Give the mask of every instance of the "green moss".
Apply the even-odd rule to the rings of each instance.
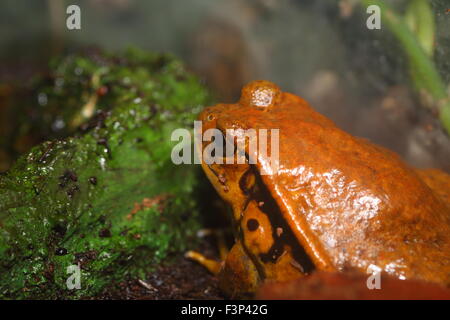
[[[61,60],[54,65],[54,82],[42,89],[46,96],[45,107],[52,109],[48,117],[52,121],[63,119],[65,134],[75,133],[71,137],[42,143],[20,158],[6,174],[0,177],[0,298],[72,298],[93,295],[110,282],[130,276],[141,276],[152,267],[195,242],[194,234],[198,226],[198,207],[194,196],[198,183],[196,166],[175,166],[169,158],[173,143],[169,140],[172,130],[180,127],[189,128],[198,110],[207,102],[208,94],[196,78],[185,71],[181,63],[173,57],[149,54],[134,50],[121,55],[73,56]],[[67,266],[81,265],[81,290],[70,290],[66,288]],[[94,114],[86,119],[83,112],[88,101],[95,99]]]

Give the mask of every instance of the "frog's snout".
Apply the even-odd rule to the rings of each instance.
[[[243,106],[248,106],[266,110],[278,104],[282,93],[279,87],[275,84],[269,81],[261,80],[257,80],[251,82],[244,86],[242,90],[240,99],[239,104]]]

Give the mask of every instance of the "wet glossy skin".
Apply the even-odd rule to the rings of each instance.
[[[414,278],[450,285],[450,177],[439,170],[416,171],[403,162],[395,153],[351,135],[339,129],[328,119],[316,112],[302,99],[292,94],[281,92],[276,85],[265,81],[256,81],[244,86],[240,102],[228,105],[221,104],[205,109],[200,116],[204,129],[217,128],[225,134],[225,129],[279,129],[279,172],[271,175],[260,175],[262,166],[267,165],[267,160],[259,154],[257,165],[202,164],[206,174],[222,198],[232,206],[237,241],[225,261],[219,276],[222,288],[231,295],[241,295],[254,290],[264,280],[284,280],[301,277],[314,270],[337,271],[352,269],[366,273],[367,267],[378,268],[401,279]]]

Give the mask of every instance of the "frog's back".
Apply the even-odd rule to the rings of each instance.
[[[224,127],[232,123],[244,128],[265,129],[279,129],[279,169],[275,174],[261,176],[264,182],[272,194],[294,234],[320,270],[343,270],[347,268],[355,268],[365,272],[369,266],[374,269],[378,268],[402,278],[418,278],[443,283],[450,284],[450,209],[447,199],[432,190],[416,171],[409,167],[394,153],[340,130],[330,120],[316,112],[302,99],[288,93],[279,93],[274,104],[264,110],[247,105],[245,98],[233,108],[233,112],[225,114],[222,120]],[[260,170],[268,165],[268,159],[258,154],[257,166]]]

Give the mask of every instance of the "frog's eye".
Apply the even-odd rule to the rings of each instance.
[[[249,83],[242,90],[241,97],[239,103],[244,106],[248,106],[255,107],[262,110],[267,110],[272,107],[279,103],[281,92],[280,88],[276,85],[268,81],[257,80]]]
[[[210,113],[212,114],[208,114],[207,119],[207,121],[211,121],[215,120],[215,118],[214,114]]]
[[[256,181],[255,176],[252,171],[253,170],[247,170],[242,176],[239,181],[239,186],[241,190],[242,190],[244,194],[249,195],[252,191]]]

